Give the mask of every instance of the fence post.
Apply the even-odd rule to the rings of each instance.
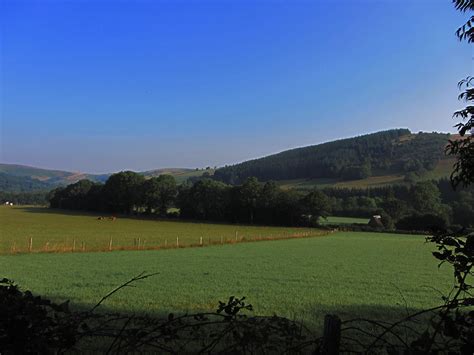
[[[339,354],[339,350],[341,333],[341,321],[339,317],[335,315],[326,315],[324,319],[324,325],[323,336],[322,340],[321,347],[319,354],[329,355],[330,354]]]
[[[179,237],[176,237],[176,247],[179,248]]]
[[[203,239],[204,238],[200,237],[200,246],[203,246]]]
[[[140,248],[141,239],[139,236],[137,246],[137,250],[141,249]]]
[[[28,251],[31,252],[32,250],[33,243],[33,239],[34,238],[30,237],[28,247]]]
[[[110,238],[109,245],[109,251],[113,250],[112,249],[113,240],[111,236]]]
[[[73,241],[72,252],[75,252],[76,245],[76,241],[73,237]]]

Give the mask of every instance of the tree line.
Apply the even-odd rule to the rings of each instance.
[[[10,192],[0,191],[0,204],[4,204],[6,202],[10,202],[16,205],[32,205],[43,206],[48,204],[48,191],[24,192]]]
[[[51,208],[98,211],[125,214],[153,214],[164,217],[178,217],[186,219],[238,223],[284,225],[316,224],[319,217],[328,215],[330,211],[329,199],[325,194],[317,190],[305,195],[280,189],[273,181],[262,184],[255,178],[249,178],[242,185],[232,186],[207,178],[202,179],[192,184],[177,185],[173,175],[163,175],[147,179],[131,170],[111,175],[104,185],[86,180],[52,190],[48,197]],[[169,210],[173,207],[177,208],[180,213]]]
[[[393,185],[389,186],[363,189],[333,188],[327,188],[323,190],[331,200],[332,214],[340,216],[366,217],[376,213],[384,215],[387,224],[402,229],[423,229],[423,221],[427,221],[425,215],[433,216],[432,221],[436,220],[438,226],[457,226],[474,227],[474,187],[459,188],[453,191],[451,183],[448,179],[442,179],[438,181],[424,181],[409,185]],[[410,228],[405,224],[410,221]]]
[[[384,227],[388,229],[398,228],[408,230],[424,229],[428,225],[443,227],[451,225],[460,225],[474,227],[474,188],[452,191],[448,180],[419,182],[410,186],[395,185],[387,187],[364,189],[347,189],[335,188],[315,189],[306,193],[293,190],[284,190],[272,181],[261,183],[254,177],[247,178],[242,184],[233,186],[208,178],[201,179],[193,183],[186,183],[178,186],[173,176],[165,175],[148,179],[135,172],[126,171],[111,175],[105,184],[85,180],[51,191],[48,197],[51,207],[78,210],[101,211],[112,213],[153,215],[196,220],[235,223],[298,226],[317,225],[321,217],[332,215],[362,217],[368,218],[373,215],[381,215]]]

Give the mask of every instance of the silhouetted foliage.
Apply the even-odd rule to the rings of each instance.
[[[129,214],[133,212],[135,206],[140,206],[143,201],[143,195],[141,187],[145,180],[143,175],[130,171],[125,171],[111,175],[106,182],[103,189],[105,200],[111,210],[117,212]]]
[[[456,126],[460,137],[459,139],[451,140],[446,148],[447,153],[456,157],[456,162],[451,177],[452,182],[454,186],[462,185],[467,186],[474,183],[474,141],[473,137],[474,129],[474,107],[472,104],[474,101],[474,78],[469,76],[465,79],[460,81],[458,84],[460,90],[464,90],[458,97],[459,101],[464,101],[469,104],[464,108],[455,112],[453,118],[459,118],[462,120]],[[471,15],[468,21],[455,32],[460,41],[466,40],[469,44],[474,42],[474,16]],[[474,11],[474,1],[470,0],[453,0],[455,8],[463,12],[470,12]]]
[[[0,352],[8,354],[41,353],[48,353],[69,348],[75,344],[79,325],[74,320],[69,310],[68,303],[56,304],[39,296],[33,296],[30,291],[22,292],[11,280],[3,279],[0,282]]]
[[[160,176],[151,178],[145,181],[142,185],[143,191],[143,203],[147,208],[150,213],[154,209],[158,211],[161,216],[166,216],[168,208],[171,207],[175,200],[177,193],[177,186],[174,177],[170,175],[160,175]]]
[[[29,291],[23,292],[8,279],[0,280],[0,312],[0,353],[51,353],[99,351],[109,353],[149,352],[170,353],[242,353],[297,352],[314,347],[318,340],[311,337],[311,333],[301,323],[277,316],[265,317],[249,317],[241,312],[252,311],[253,307],[245,301],[245,297],[239,298],[232,296],[225,302],[219,302],[216,312],[211,312],[175,315],[171,312],[166,318],[98,312],[99,307],[111,296],[125,287],[131,286],[135,282],[153,276],[142,273],[111,291],[88,311],[70,311],[67,303],[59,305],[38,296],[33,296]]]
[[[441,217],[437,215],[429,214],[417,214],[401,218],[396,224],[397,229],[408,231],[438,231],[447,229],[447,224],[446,220]]]

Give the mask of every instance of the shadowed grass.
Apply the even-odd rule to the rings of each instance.
[[[325,313],[337,313],[347,318],[358,316],[382,319],[398,319],[406,313],[406,308],[420,309],[436,305],[440,302],[439,292],[447,292],[452,282],[450,269],[443,267],[438,270],[436,260],[431,256],[432,245],[424,243],[424,238],[419,236],[377,233],[341,232],[324,237],[261,243],[248,243],[200,248],[132,252],[4,255],[0,257],[1,276],[14,279],[24,288],[59,300],[70,299],[74,304],[94,305],[100,298],[116,286],[143,271],[160,273],[154,277],[138,284],[133,288],[126,288],[107,301],[105,307],[114,310],[157,313],[214,310],[218,300],[225,300],[229,295],[244,296],[254,305],[256,313],[262,315],[279,315],[304,320],[319,325]]]

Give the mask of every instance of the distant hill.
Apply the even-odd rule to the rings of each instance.
[[[0,173],[0,191],[7,192],[13,192],[17,193],[21,192],[46,191],[51,189],[51,185],[45,182],[39,180],[24,176],[17,176],[9,175],[4,173]]]
[[[255,176],[261,181],[275,180],[281,187],[305,190],[318,186],[355,187],[367,187],[401,183],[423,179],[437,179],[449,176],[454,160],[445,156],[443,151],[448,139],[457,138],[444,133],[412,133],[407,129],[395,129],[294,149],[214,170],[210,168],[202,169],[168,168],[145,171],[140,173],[148,178],[165,174],[173,175],[179,184],[187,180],[194,181],[203,176],[212,176],[216,179],[231,184],[239,184],[248,177]],[[62,185],[67,185],[83,179],[87,179],[98,182],[105,182],[111,174],[102,175],[44,169],[20,165],[0,164],[0,191],[8,192],[19,191],[32,191],[49,189]]]
[[[87,179],[97,182],[105,182],[111,174],[90,174],[78,172],[72,172],[57,170],[52,170],[33,167],[15,164],[0,164],[0,191],[7,192],[27,192],[43,190],[50,190],[58,186],[71,184],[83,179]],[[173,175],[179,184],[189,179],[198,178],[207,172],[212,176],[214,169],[205,169],[165,168],[141,172],[145,177],[149,178],[165,174]]]
[[[70,172],[66,171],[45,169],[28,166],[13,164],[0,164],[0,172],[11,176],[22,177],[27,177],[36,180],[42,181],[51,185],[69,184],[70,183],[76,182],[82,179],[87,179],[98,182],[106,180],[110,174],[105,174],[101,175],[97,174],[89,174],[77,172]]]
[[[165,174],[174,176],[178,184],[180,184],[188,180],[188,179],[192,180],[200,177],[204,174],[208,173],[210,175],[214,175],[214,169],[206,168],[208,169],[197,169],[175,168],[162,168],[164,169],[159,169],[147,171],[140,173],[147,177],[154,177]]]
[[[347,186],[347,182],[356,182],[371,179],[374,185],[399,182],[407,178],[422,178],[431,172],[434,178],[448,175],[449,169],[443,169],[452,162],[446,158],[443,152],[450,134],[442,133],[423,133],[413,134],[407,129],[394,129],[331,142],[289,150],[265,157],[218,169],[213,176],[217,179],[232,184],[240,183],[250,176],[255,176],[261,181],[273,180],[282,182],[284,186],[291,188],[299,185],[313,187],[319,183],[323,185],[334,185],[338,184],[342,187],[358,187],[351,184]]]

